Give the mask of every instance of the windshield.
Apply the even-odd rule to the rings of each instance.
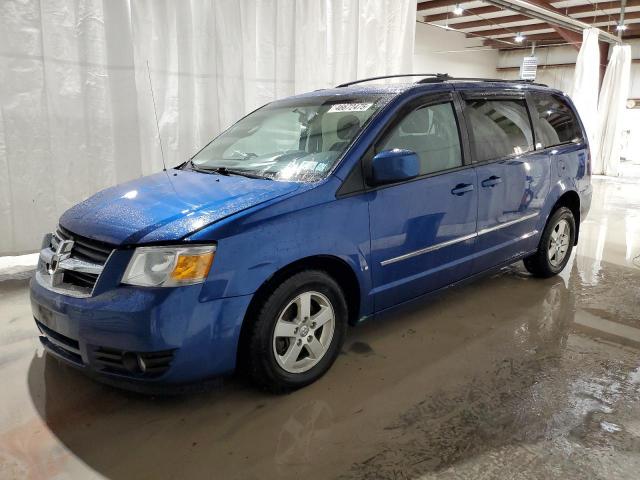
[[[229,174],[250,175],[285,181],[315,181],[325,176],[366,123],[384,102],[384,97],[374,95],[345,97],[335,95],[311,97],[274,102],[252,113],[238,122],[210,143],[190,160],[193,169]]]

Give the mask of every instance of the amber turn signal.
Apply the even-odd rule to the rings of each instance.
[[[214,259],[215,254],[214,250],[206,253],[192,254],[183,253],[178,256],[176,264],[171,274],[171,279],[177,283],[193,283],[204,280],[208,274]]]

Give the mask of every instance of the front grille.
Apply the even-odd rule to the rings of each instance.
[[[96,282],[98,277],[98,275],[69,270],[64,272],[63,277],[63,283],[65,283],[87,288],[92,289]]]
[[[97,347],[94,352],[95,361],[100,365],[105,372],[138,377],[156,377],[161,375],[166,372],[169,368],[174,356],[174,350],[168,350],[152,352],[134,352],[126,351],[104,347]]]
[[[82,358],[80,352],[79,342],[78,341],[57,332],[48,327],[36,319],[37,326],[42,334],[40,338],[42,344],[49,349],[75,363],[82,365]]]
[[[64,240],[73,240],[74,244],[71,253],[71,257],[86,261],[93,263],[104,264],[114,248],[114,247],[106,243],[90,239],[74,234],[68,230],[59,225],[56,233],[58,237]]]
[[[79,298],[90,297],[101,273],[110,255],[115,250],[113,246],[75,234],[64,228],[60,225],[55,233],[47,235],[41,251],[35,277],[37,282],[42,286],[55,292]]]

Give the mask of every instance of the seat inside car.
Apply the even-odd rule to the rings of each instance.
[[[425,174],[452,168],[461,164],[460,153],[457,137],[457,132],[450,132],[441,125],[448,125],[448,122],[439,121],[438,115],[432,110],[428,108],[422,108],[410,113],[394,130],[392,134],[385,143],[385,148],[399,148],[414,151],[420,157],[420,173]]]
[[[352,114],[346,115],[340,118],[337,125],[336,134],[341,141],[333,143],[330,150],[335,151],[341,151],[348,146],[350,142],[354,137],[360,128],[360,120],[355,115]]]

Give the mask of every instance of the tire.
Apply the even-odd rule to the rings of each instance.
[[[561,207],[554,211],[548,220],[539,243],[538,250],[530,256],[524,259],[524,264],[526,268],[532,275],[542,278],[547,278],[556,275],[564,269],[570,257],[575,242],[576,228],[575,219],[571,211],[565,207]],[[555,241],[559,234],[560,242]]]
[[[316,381],[329,369],[339,354],[346,334],[348,311],[343,292],[335,280],[324,272],[317,270],[305,270],[290,277],[277,287],[256,310],[258,314],[250,327],[244,351],[247,371],[252,381],[258,386],[275,393],[282,393],[300,388]],[[309,305],[308,310],[310,314],[305,319],[305,305]]]

